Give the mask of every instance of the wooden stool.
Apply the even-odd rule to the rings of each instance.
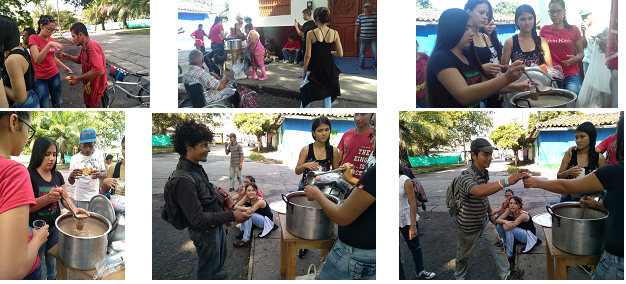
[[[295,276],[297,256],[298,249],[321,249],[320,260],[320,265],[323,257],[327,254],[334,244],[336,236],[334,234],[329,238],[321,240],[308,240],[296,237],[287,231],[286,226],[286,214],[279,214],[279,219],[281,230],[281,246],[280,269],[280,275],[286,275],[286,280],[294,280]]]
[[[546,250],[547,272],[547,280],[554,280],[555,266],[555,260],[556,262],[556,280],[567,280],[566,270],[567,266],[586,265],[592,265],[592,271],[594,271],[602,255],[593,255],[583,256],[575,255],[564,252],[553,245],[552,240],[552,230],[548,227],[543,227],[544,235],[546,239]]]
[[[93,276],[97,273],[96,269],[88,270],[80,270],[67,266],[60,258],[58,251],[58,243],[47,252],[49,253],[47,254],[57,259],[56,260],[57,280],[67,280],[67,269],[68,269],[80,276],[84,280],[93,280]],[[106,276],[102,280],[125,280],[125,269],[121,270],[113,273]]]

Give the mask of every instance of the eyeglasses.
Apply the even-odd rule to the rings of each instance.
[[[29,138],[27,139],[31,140],[35,134],[36,132],[36,131],[30,124],[25,121],[20,117],[18,115],[18,120],[22,122],[28,126],[29,128],[28,132],[29,134]]]
[[[565,11],[560,9],[558,10],[548,10],[548,13],[551,15],[559,14],[559,15],[563,13]]]
[[[494,23],[492,23],[487,26],[489,27],[494,27],[497,25]]]
[[[376,127],[376,123],[370,123],[372,122],[368,123],[367,122],[367,126],[369,129],[374,128]]]
[[[44,27],[47,31],[51,33],[55,31],[55,29],[54,28],[50,28]]]

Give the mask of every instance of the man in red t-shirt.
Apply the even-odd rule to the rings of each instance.
[[[429,56],[425,53],[418,51],[419,47],[419,44],[416,40],[416,106],[420,108],[428,107],[428,103],[427,98],[425,95],[426,91],[426,84],[425,82],[426,76],[425,76],[427,60],[429,59]]]
[[[73,40],[76,45],[82,47],[80,54],[76,58],[66,53],[62,53],[61,59],[68,59],[71,61],[82,65],[82,76],[69,76],[70,80],[68,80],[70,85],[76,85],[82,81],[83,83],[83,91],[84,102],[87,108],[94,108],[103,107],[101,103],[101,99],[108,84],[105,71],[106,65],[105,57],[101,47],[98,43],[90,39],[85,25],[80,22],[76,22],[70,29]]]
[[[190,36],[195,40],[194,46],[204,54],[206,52],[205,47],[204,41],[204,37],[210,37],[204,32],[203,28],[203,24],[198,24],[198,29],[193,32],[192,32]]]
[[[299,41],[295,41],[295,37],[291,34],[288,38],[288,41],[282,50],[284,57],[284,62],[282,63],[286,63],[290,60],[290,56],[294,56],[295,55],[294,59],[294,63],[298,63],[297,61],[299,57],[301,47]]]
[[[371,132],[369,129],[368,124],[372,114],[368,113],[356,113],[354,116],[354,120],[356,128],[346,131],[343,135],[337,147],[342,158],[340,165],[347,163],[354,165],[353,176],[359,180],[365,171],[366,163],[372,151],[371,137],[370,136]]]

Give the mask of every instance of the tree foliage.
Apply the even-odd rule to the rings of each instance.
[[[506,125],[501,125],[497,127],[491,133],[489,137],[495,143],[498,148],[503,149],[509,149],[513,150],[515,158],[515,165],[519,164],[518,163],[518,152],[522,147],[525,143],[525,139],[526,133],[522,125],[516,122],[512,122]]]
[[[540,111],[538,112],[529,114],[528,127],[527,126],[528,131],[532,131],[535,126],[540,123],[543,122],[550,120],[559,116],[576,115],[580,115],[585,113],[578,111]]]
[[[271,124],[277,116],[279,114],[257,113],[239,113],[234,115],[232,122],[235,124],[239,132],[250,135],[255,135],[257,138],[259,151],[261,151],[262,143],[262,137],[269,133],[275,132],[269,128]]]
[[[142,17],[150,17],[150,0],[92,0],[84,9],[82,17],[95,24],[101,24],[103,30],[105,29],[104,25],[107,20],[122,21],[123,23],[123,28],[128,28],[128,20],[136,19]]]
[[[168,135],[168,128],[174,128],[178,122],[188,118],[193,118],[199,123],[207,125],[211,128],[215,129],[216,128],[222,126],[221,122],[215,120],[215,118],[222,116],[222,114],[216,113],[153,113],[152,116],[153,125],[152,126],[152,135]]]
[[[0,3],[3,3],[0,6],[0,15],[4,15],[15,20],[21,31],[23,28],[30,27],[33,22],[33,19],[29,11],[25,10],[25,8],[29,3],[40,4],[41,0],[2,0]]]
[[[515,16],[515,12],[516,10],[521,4],[512,1],[508,1],[504,0],[506,1],[501,1],[496,4],[493,8],[493,12],[496,13],[503,14],[505,15],[514,17]]]
[[[430,2],[430,0],[416,0],[416,8],[419,9],[434,9],[434,7]]]

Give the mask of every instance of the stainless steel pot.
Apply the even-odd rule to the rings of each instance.
[[[227,39],[225,42],[225,49],[241,49],[242,47],[242,40],[240,39]]]
[[[554,246],[568,253],[578,255],[593,255],[600,254],[603,241],[603,235],[609,213],[597,209],[587,208],[584,213],[583,219],[581,219],[582,208],[578,202],[564,202],[545,207],[552,218],[552,237]]]
[[[575,103],[577,98],[576,94],[568,90],[562,89],[552,89],[551,91],[543,92],[539,93],[539,100],[535,101],[530,99],[530,91],[518,93],[510,98],[509,102],[513,107],[526,108],[576,108]]]
[[[112,236],[110,237],[109,244],[115,241],[121,240],[125,240],[125,217],[120,213],[116,213],[116,219],[117,225],[114,230]]]
[[[317,201],[309,201],[304,192],[298,191],[281,196],[287,204],[286,217],[286,229],[293,235],[303,239],[316,240],[329,238],[333,234],[335,223],[325,214]],[[337,205],[339,200],[336,197],[326,194],[323,195]]]
[[[95,222],[107,229],[103,235],[92,237],[78,237],[69,234],[60,229],[60,225],[64,224],[68,222],[74,223],[73,213],[69,212],[60,216],[56,219],[55,224],[58,230],[58,249],[61,260],[71,267],[81,270],[87,270],[94,269],[96,262],[101,260],[106,256],[108,243],[108,235],[111,230],[112,226],[108,219],[99,214],[91,212],[87,222]]]

